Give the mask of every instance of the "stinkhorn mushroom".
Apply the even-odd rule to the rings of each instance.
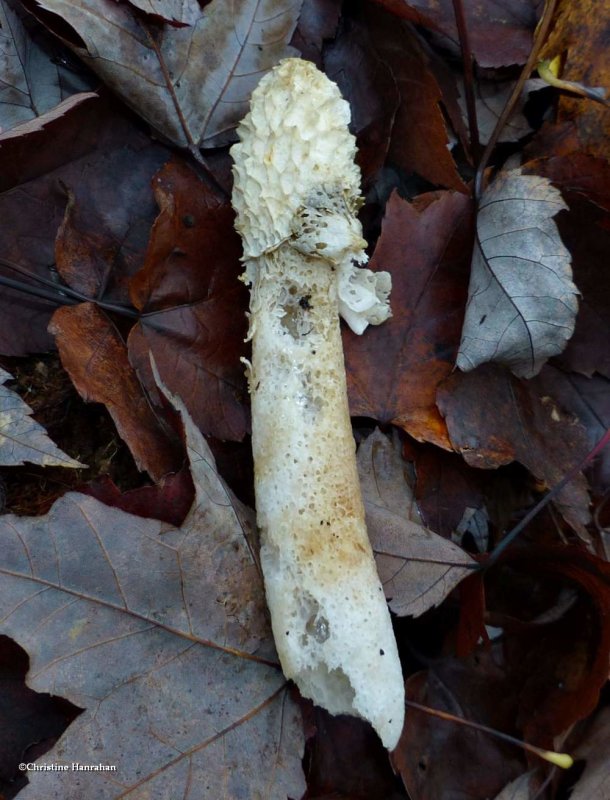
[[[232,147],[236,225],[243,242],[246,281],[251,287],[249,336],[252,340],[252,363],[248,365],[252,410],[252,430],[257,518],[261,539],[261,562],[276,645],[284,673],[297,684],[302,694],[332,712],[356,715],[370,721],[388,749],[398,742],[404,718],[404,685],[391,621],[367,536],[348,407],[339,313],[357,334],[389,317],[390,275],[357,267],[367,260],[361,226],[355,214],[361,204],[359,168],[355,165],[355,140],[348,130],[350,111],[337,86],[309,62],[288,58],[263,78],[252,96],[250,111],[238,127],[240,142]]]

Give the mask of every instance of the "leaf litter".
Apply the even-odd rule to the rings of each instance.
[[[175,797],[178,786],[183,797],[235,797],[243,785],[267,798],[302,795],[300,726],[297,712],[277,665],[265,610],[262,582],[246,535],[253,532],[252,517],[230,493],[215,472],[214,461],[204,439],[183,411],[189,456],[196,489],[194,506],[180,529],[130,515],[73,492],[58,500],[46,518],[4,517],[0,530],[3,546],[1,599],[3,630],[21,644],[30,656],[29,686],[61,695],[85,710],[44,759],[48,762],[116,763],[117,773],[84,773],[78,782],[66,782],[63,773],[33,773],[22,797],[115,797],[153,793],[155,797]],[[132,563],[140,565],[136,580],[133,575]]]
[[[532,258],[524,285],[503,281],[500,293],[515,305],[539,293],[543,246],[509,232],[522,213],[571,252],[574,285],[562,266],[531,317],[520,307],[521,344],[500,357],[518,373],[484,362],[467,375],[455,367],[465,309],[476,312],[466,326],[491,325],[491,348],[496,356],[509,334],[499,299],[482,311],[467,295],[475,216],[469,181],[478,158],[463,126],[454,78],[457,48],[452,3],[423,0],[264,2],[185,4],[152,1],[120,6],[96,0],[84,5],[47,0],[68,24],[39,7],[35,11],[144,121],[114,104],[104,86],[96,96],[71,95],[42,113],[25,97],[29,117],[0,137],[3,260],[0,273],[50,291],[47,300],[0,286],[0,345],[11,357],[58,346],[82,395],[110,407],[135,459],[156,481],[122,494],[121,471],[82,488],[113,507],[79,493],[59,498],[47,517],[4,517],[31,545],[33,573],[56,583],[32,593],[30,565],[3,588],[8,609],[7,631],[29,651],[31,686],[70,699],[84,711],[42,761],[57,757],[98,760],[100,745],[111,753],[132,753],[142,770],[131,796],[156,795],[301,797],[307,785],[310,800],[341,796],[359,800],[439,797],[454,791],[475,799],[542,791],[546,800],[564,797],[573,775],[550,784],[539,765],[531,782],[524,757],[464,728],[409,712],[398,777],[361,720],[327,717],[288,694],[276,666],[254,556],[242,533],[251,531],[251,514],[212,472],[201,478],[197,465],[213,463],[201,442],[191,470],[199,493],[191,514],[181,523],[193,491],[168,405],[156,387],[148,361],[152,349],[165,384],[180,397],[216,455],[218,470],[242,499],[252,497],[252,476],[247,461],[248,405],[241,365],[247,297],[238,281],[240,256],[224,191],[230,190],[230,164],[224,147],[206,151],[204,163],[195,149],[229,142],[258,74],[295,48],[324,66],[351,102],[368,200],[361,214],[375,269],[388,269],[394,278],[393,319],[360,340],[344,333],[348,380],[369,524],[392,609],[407,684],[428,700],[552,748],[579,719],[572,751],[589,760],[575,791],[602,797],[594,735],[603,740],[609,641],[607,615],[607,468],[603,457],[562,491],[490,570],[477,570],[509,529],[578,462],[607,426],[607,247],[608,217],[607,110],[569,96],[549,103],[550,89],[531,99],[514,137],[530,129],[523,159],[521,205],[491,220],[503,259]],[[541,5],[527,0],[482,6],[463,0],[474,58],[480,68],[524,63]],[[604,84],[603,36],[609,16],[601,8],[579,21],[580,10],[562,2],[544,57],[564,53],[564,79]],[[18,796],[115,797],[124,790],[89,775],[81,785],[30,773],[31,785]],[[544,343],[531,319],[553,324],[556,303],[566,302],[565,331],[574,323],[576,293],[581,295],[574,336]],[[522,141],[500,145],[491,165],[501,171],[489,191],[512,179],[503,160],[523,147]],[[533,184],[568,208],[531,217]],[[187,622],[187,595],[175,594],[180,574],[185,587],[204,587]],[[476,72],[502,93],[512,69]],[[204,542],[231,542],[228,551],[196,543],[197,507],[203,516]],[[62,561],[61,582],[42,554],[54,542]],[[56,342],[45,330],[51,314],[62,327]],[[228,63],[252,66],[252,75],[233,76]],[[270,12],[279,12],[276,29],[261,29]],[[192,150],[182,156],[154,136]],[[107,35],[109,19],[119,24],[113,42]],[[52,435],[70,453],[60,427]],[[305,759],[299,717],[304,713]],[[9,779],[0,791],[14,797]],[[244,36],[244,19],[256,22]]]

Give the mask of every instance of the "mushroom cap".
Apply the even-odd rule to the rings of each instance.
[[[342,98],[338,87],[310,62],[290,57],[282,61],[262,79],[252,95],[250,111],[237,128],[240,141],[231,148],[234,165],[233,205],[237,213],[236,228],[242,237],[245,260],[255,258],[274,249],[294,235],[293,221],[303,208],[317,207],[322,196],[344,204],[348,216],[355,212],[360,202],[360,171],[354,162],[356,151],[355,139],[349,131],[350,111],[348,103]]]

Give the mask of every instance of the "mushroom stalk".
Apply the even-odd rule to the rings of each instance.
[[[251,110],[238,129],[240,142],[231,149],[234,160],[233,203],[244,248],[245,280],[251,285],[250,328],[253,350],[249,374],[257,518],[261,536],[261,560],[275,641],[285,675],[295,681],[302,694],[333,713],[354,714],[370,721],[389,749],[396,745],[404,722],[404,687],[393,629],[366,530],[349,413],[339,319],[340,311],[357,334],[389,317],[390,275],[356,267],[366,261],[361,226],[355,215],[360,204],[360,172],[354,162],[355,140],[348,131],[349,109],[336,86],[309,62],[287,58],[265,77],[252,95]]]

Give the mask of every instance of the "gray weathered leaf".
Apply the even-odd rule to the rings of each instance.
[[[0,133],[4,133],[16,126],[34,119],[51,110],[71,95],[89,88],[86,82],[76,74],[53,62],[50,55],[41,48],[30,36],[18,15],[4,1],[0,1]]]
[[[162,523],[133,516],[74,492],[57,501],[46,517],[30,518],[7,516],[0,519],[0,632],[12,637],[30,653],[29,685],[36,690],[63,696],[85,710],[39,763],[114,764],[116,772],[29,772],[30,784],[20,794],[22,800],[116,800],[123,798],[166,800],[233,800],[258,797],[279,800],[301,797],[305,787],[301,768],[302,734],[297,708],[286,693],[286,682],[276,664],[271,634],[266,619],[262,583],[246,537],[246,527],[254,525],[217,476],[210,449],[188,418],[184,420],[196,493],[195,504],[181,529],[168,529]]]
[[[188,0],[127,0],[131,5],[146,13],[170,22],[174,23],[185,24],[185,18],[188,14],[188,8],[189,4]]]
[[[495,800],[532,800],[535,794],[535,790],[533,786],[535,782],[536,770],[532,770],[519,776],[504,787],[504,788],[495,798]]]
[[[516,169],[499,176],[482,196],[477,223],[477,238],[472,264],[468,301],[457,364],[462,371],[468,371],[483,363],[492,361],[504,364],[520,377],[531,377],[537,373],[548,358],[561,352],[573,332],[578,305],[576,288],[572,280],[569,252],[562,243],[553,216],[566,207],[559,192],[545,178],[523,175]]]
[[[584,760],[586,765],[570,796],[570,800],[610,800],[610,761],[608,757],[608,743],[610,739],[610,708],[605,707],[594,716],[592,722],[587,727],[584,740],[572,755],[579,761]]]
[[[73,468],[83,467],[84,465],[68,456],[53,443],[42,426],[31,418],[32,410],[17,394],[3,384],[12,379],[10,374],[0,368],[0,466],[17,466],[27,462],[43,466],[61,466]]]
[[[233,128],[246,112],[250,94],[262,76],[282,58],[296,53],[288,44],[297,22],[303,0],[213,0],[202,9],[196,0],[183,0],[181,19],[187,27],[164,26],[160,31],[154,31],[126,5],[109,0],[40,0],[40,6],[59,15],[74,28],[85,43],[86,49],[67,44],[115,91],[154,128],[178,145],[217,146],[231,141]]]
[[[440,603],[459,582],[470,574],[475,566],[473,559],[456,545],[444,539],[418,523],[419,516],[411,490],[406,480],[406,465],[400,454],[400,443],[397,437],[392,441],[377,430],[360,445],[358,453],[358,466],[365,508],[368,532],[375,555],[378,572],[391,608],[398,615],[418,616]]]
[[[515,81],[511,80],[507,81],[489,80],[481,78],[475,83],[475,94],[476,112],[480,143],[485,145],[488,141],[514,89]],[[532,128],[524,114],[524,107],[531,93],[539,90],[549,85],[540,79],[531,79],[525,82],[521,95],[510,118],[503,127],[499,135],[498,142],[515,142],[531,132]],[[458,100],[464,121],[467,122],[467,111],[463,79],[460,76],[456,78],[460,94]]]

